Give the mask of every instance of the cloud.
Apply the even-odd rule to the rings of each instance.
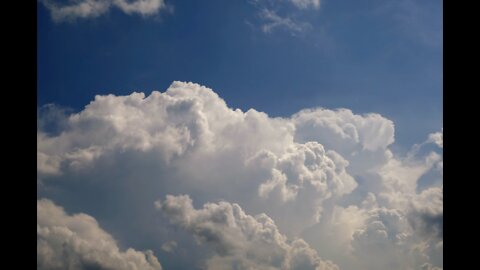
[[[298,8],[303,8],[301,9],[310,8],[318,9],[320,6],[320,0],[289,0],[292,4]]]
[[[334,151],[325,150],[321,144],[314,142],[294,143],[295,126],[290,119],[271,119],[266,114],[252,110],[245,112],[229,109],[223,100],[210,89],[189,83],[174,82],[166,93],[154,92],[147,97],[142,93],[135,93],[126,97],[98,96],[81,113],[69,115],[68,129],[57,136],[49,136],[40,131],[38,135],[38,174],[43,177],[66,174],[71,175],[93,172],[96,166],[123,157],[130,158],[135,153],[151,153],[155,157],[151,160],[172,169],[176,167],[189,188],[200,190],[206,196],[220,196],[242,201],[258,211],[268,211],[288,233],[300,230],[317,221],[322,210],[321,202],[337,199],[355,189],[356,183],[345,170],[349,163]],[[249,199],[230,193],[232,188],[245,190]],[[165,175],[166,171],[156,171],[154,167],[151,175]],[[135,168],[135,160],[128,160],[129,166]],[[115,166],[104,170],[119,170]],[[208,187],[215,188],[215,195]],[[291,210],[287,216],[285,209]]]
[[[113,4],[119,8],[127,14],[137,13],[146,16],[156,14],[161,9],[166,7],[164,0],[138,0],[134,1],[122,0],[113,0]]]
[[[317,9],[320,7],[320,0],[291,0],[281,1],[275,0],[271,1],[267,0],[254,0],[250,3],[257,5],[277,5],[281,3],[282,2],[286,2],[293,6],[295,8],[302,9],[306,9],[310,8]]]
[[[410,221],[417,232],[442,239],[443,239],[443,185],[439,187],[431,187],[421,192],[411,203],[412,210],[410,215]]]
[[[313,28],[312,26],[305,18],[305,12],[312,10],[317,11],[320,6],[320,0],[299,0],[277,1],[254,0],[249,2],[256,10],[256,14],[259,19],[260,30],[265,33],[271,33],[280,29],[284,30],[295,36],[302,34]]]
[[[306,30],[312,26],[305,22],[297,21],[291,18],[287,17],[282,17],[272,10],[264,9],[258,14],[264,22],[261,28],[263,32],[267,33],[271,32],[277,28],[283,28],[293,34],[304,32]]]
[[[178,268],[197,268],[196,261],[205,262],[212,267],[235,263],[256,264],[260,258],[246,256],[241,242],[247,239],[244,234],[249,226],[266,226],[267,219],[257,220],[265,212],[275,229],[285,240],[275,242],[283,255],[293,256],[294,241],[306,259],[320,257],[332,261],[342,269],[382,269],[391,264],[406,268],[420,269],[426,262],[433,267],[443,267],[443,166],[442,149],[431,139],[413,147],[406,155],[399,155],[390,148],[394,141],[395,126],[391,120],[374,113],[359,115],[347,109],[332,110],[323,108],[305,109],[289,117],[275,118],[253,109],[245,111],[233,109],[211,89],[194,83],[174,82],[165,92],[154,91],[149,95],[135,93],[125,96],[98,96],[80,112],[66,114],[54,114],[42,109],[39,118],[60,119],[55,132],[43,130],[47,125],[40,125],[37,134],[37,165],[39,194],[60,203],[67,209],[80,209],[99,218],[113,230],[130,246],[153,249],[157,254],[169,253],[171,262]],[[178,210],[160,218],[152,203],[169,194],[188,194],[188,197],[169,197],[170,206]],[[214,212],[234,220],[249,220],[239,229],[229,223],[213,224]],[[177,227],[181,227],[198,238],[200,243],[209,247],[211,252],[195,247]],[[210,227],[209,235],[203,235],[204,226]],[[191,217],[196,220],[197,227],[188,223]],[[267,260],[262,265],[279,263]],[[194,208],[193,202],[206,206]],[[311,251],[318,255],[306,256]],[[173,207],[175,202],[180,208]]]
[[[162,268],[158,260],[153,253],[149,250],[142,252],[130,248],[123,252],[120,251],[113,237],[102,229],[94,218],[85,214],[67,215],[63,209],[47,199],[42,199],[37,201],[37,269],[105,269],[131,270],[135,269],[156,270],[161,270]]]
[[[110,8],[115,7],[127,14],[133,14],[135,13],[144,16],[150,16],[158,13],[161,9],[165,9],[167,7],[164,0],[137,0],[133,1],[121,0],[75,0],[71,1],[67,4],[60,4],[53,0],[40,0],[44,5],[50,11],[52,18],[55,22],[72,21],[81,18],[79,19],[93,18],[98,17],[108,12]]]
[[[315,251],[302,239],[296,239],[289,242],[286,237],[280,233],[273,220],[263,213],[254,217],[245,213],[239,205],[226,202],[212,203],[207,203],[200,209],[195,209],[188,195],[175,196],[167,195],[165,201],[156,201],[156,207],[168,217],[172,223],[179,226],[193,234],[198,244],[210,246],[216,252],[206,263],[208,269],[304,269],[333,270],[339,268],[334,263],[322,260]]]
[[[176,249],[177,245],[178,245],[177,242],[173,241],[169,241],[165,243],[161,246],[161,248],[163,251],[171,253],[172,252]]]
[[[259,176],[264,175],[264,181],[259,185],[258,190],[259,197],[265,201],[267,207],[265,208],[288,233],[297,233],[310,225],[317,223],[321,216],[325,202],[334,200],[353,191],[357,185],[353,178],[345,170],[349,163],[334,151],[325,151],[322,145],[316,142],[308,142],[304,144],[296,143],[289,147],[284,154],[278,156],[271,152],[265,151],[260,152],[247,161],[247,169],[253,173],[257,172]]]
[[[443,127],[441,132],[439,132],[433,133],[429,135],[428,140],[427,142],[434,143],[440,147],[441,148],[443,148]]]

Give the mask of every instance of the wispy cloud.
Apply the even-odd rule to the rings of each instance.
[[[261,27],[262,31],[266,33],[270,33],[277,28],[285,28],[293,34],[300,33],[305,31],[312,26],[305,22],[297,21],[291,18],[279,16],[275,11],[267,9],[263,9],[258,15],[264,20],[264,24]]]
[[[318,10],[320,7],[320,0],[290,0],[284,1],[254,0],[249,2],[257,9],[257,15],[260,19],[259,28],[265,33],[270,33],[276,30],[282,29],[288,31],[294,36],[307,31],[312,28],[311,24],[301,16],[306,12],[310,10]]]
[[[133,1],[123,0],[80,0],[70,1],[69,4],[60,4],[56,1],[52,0],[40,0],[44,5],[50,11],[52,18],[55,22],[69,21],[73,21],[77,19],[96,18],[108,12],[113,7],[117,8],[127,14],[138,14],[144,16],[149,16],[157,14],[162,9],[168,8],[163,0],[137,0]]]
[[[311,8],[318,9],[320,6],[320,0],[288,0],[288,1],[298,8],[300,8],[304,9]]]

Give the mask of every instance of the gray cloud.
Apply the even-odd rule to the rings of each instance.
[[[176,241],[169,241],[167,242],[163,244],[162,243],[161,249],[166,252],[170,252],[168,253],[174,252],[175,248],[176,250],[177,245],[178,245]]]

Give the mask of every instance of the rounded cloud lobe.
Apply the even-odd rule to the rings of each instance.
[[[95,215],[101,224],[107,224],[139,247],[156,239],[155,252],[161,260],[164,253],[174,260],[185,261],[183,249],[202,264],[213,269],[245,269],[249,267],[295,269],[295,265],[323,269],[356,269],[355,264],[369,269],[383,269],[387,265],[396,265],[403,268],[442,267],[443,225],[442,147],[431,150],[426,145],[439,145],[439,135],[432,135],[422,146],[422,152],[415,148],[405,157],[396,156],[388,147],[394,142],[394,123],[378,114],[358,115],[347,109],[331,110],[321,108],[303,110],[288,118],[273,118],[262,112],[251,109],[245,112],[231,109],[213,90],[193,83],[174,82],[165,92],[136,93],[126,96],[98,96],[80,112],[66,115],[61,120],[60,131],[53,134],[39,128],[37,135],[37,165],[39,194],[54,199],[68,209],[72,207]],[[246,232],[269,225],[276,241],[260,244],[261,234]],[[249,253],[257,244],[275,252],[258,258]],[[211,253],[201,251],[186,240],[189,236],[211,248]],[[165,215],[159,216],[152,203],[170,194],[186,194],[190,196],[169,196],[158,204]],[[194,208],[193,203],[204,204],[203,208]],[[139,232],[135,237],[129,235],[131,230]],[[199,262],[192,261],[191,267],[196,268]]]

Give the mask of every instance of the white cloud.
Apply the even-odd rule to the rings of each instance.
[[[144,16],[146,16],[158,13],[159,10],[166,7],[164,0],[137,0],[133,1],[125,0],[114,0],[111,2],[124,12],[128,14],[134,13],[138,13]]]
[[[231,197],[231,187],[247,191],[248,199],[235,197],[231,199],[240,200],[257,211],[267,211],[287,233],[297,232],[317,221],[322,211],[322,202],[336,199],[352,191],[357,184],[345,170],[349,163],[332,150],[326,150],[318,142],[294,143],[295,126],[291,119],[269,118],[266,114],[252,110],[245,112],[229,109],[223,100],[210,89],[189,83],[174,82],[166,93],[153,92],[148,98],[142,93],[135,93],[126,97],[98,96],[80,113],[70,115],[68,119],[68,129],[57,136],[49,136],[39,131],[38,137],[39,175],[44,176],[87,172],[105,159],[113,159],[133,153],[153,153],[157,162],[179,170],[190,188],[200,189],[209,196]],[[160,171],[153,174],[166,174]],[[287,216],[285,209],[290,209]]]
[[[283,17],[279,15],[273,10],[268,9],[264,9],[258,14],[264,22],[261,27],[262,31],[266,33],[270,33],[277,28],[283,28],[294,34],[303,32],[312,26],[305,22],[298,21],[288,17]]]
[[[441,132],[439,132],[433,133],[429,135],[427,143],[428,142],[435,143],[437,145],[441,148],[443,148],[443,127]]]
[[[275,0],[271,1],[261,0],[248,1],[257,10],[256,14],[260,20],[259,25],[262,32],[266,33],[270,33],[280,29],[285,30],[294,36],[306,33],[308,30],[312,29],[312,25],[305,18],[305,12],[311,10],[317,11],[320,7],[320,0],[293,0],[281,1]]]
[[[298,8],[303,8],[301,9],[309,8],[313,8],[318,9],[320,6],[320,0],[289,0],[290,2]]]
[[[66,214],[62,208],[56,205],[52,201],[45,199],[37,200],[37,269],[103,269],[134,270],[138,269],[151,270],[161,270],[162,268],[158,260],[150,250],[142,252],[130,248],[123,252],[119,250],[117,244],[111,235],[104,231],[93,217],[85,214],[80,214],[70,215]]]
[[[392,153],[388,150],[388,146],[394,142],[394,125],[392,121],[383,117],[378,114],[357,115],[347,109],[330,110],[318,108],[316,109],[305,109],[293,115],[292,118],[296,126],[295,140],[299,142],[316,141],[320,142],[328,149],[332,149],[340,154],[349,161],[348,171],[354,175],[367,172],[372,169],[378,168],[385,164],[391,157]]]
[[[286,232],[296,234],[311,225],[317,223],[322,214],[324,203],[338,198],[353,191],[357,185],[353,178],[345,170],[349,163],[332,150],[325,151],[322,145],[316,142],[308,142],[304,144],[293,143],[283,154],[278,156],[271,152],[263,151],[248,160],[246,169],[263,177],[264,181],[258,186],[258,194],[266,204],[265,210],[276,220]]]
[[[361,146],[360,150],[375,151],[379,149],[385,149],[394,142],[394,126],[392,121],[385,118],[378,114],[369,114],[362,116],[353,114],[349,109],[341,109],[334,111],[320,108],[312,110],[313,109],[302,110],[293,116],[295,123],[299,130],[296,135],[299,141],[320,140],[329,146],[343,147],[347,148],[341,152],[357,150],[353,148],[357,145]]]
[[[193,234],[198,244],[210,246],[216,252],[206,263],[208,269],[295,269],[338,270],[338,266],[331,262],[322,260],[315,251],[302,239],[297,239],[290,241],[280,233],[273,220],[263,213],[254,217],[245,213],[238,204],[231,204],[227,202],[207,203],[200,209],[195,209],[192,204],[192,200],[186,195],[176,196],[167,195],[165,201],[156,201],[156,207],[168,217],[172,223],[179,226]]]
[[[389,147],[394,141],[394,123],[378,114],[358,115],[347,109],[330,110],[322,108],[303,110],[288,118],[274,118],[252,109],[245,112],[232,109],[211,89],[192,83],[174,82],[165,92],[135,93],[128,96],[98,96],[81,111],[63,117],[58,132],[45,132],[40,125],[37,137],[37,170],[40,181],[39,193],[57,200],[66,207],[74,202],[96,216],[103,215],[117,231],[149,231],[142,241],[150,243],[157,241],[155,252],[170,251],[169,241],[178,243],[171,255],[181,261],[184,252],[211,265],[227,265],[237,260],[244,262],[244,257],[226,255],[210,256],[196,249],[160,220],[160,226],[149,219],[156,214],[151,202],[169,194],[187,194],[199,204],[222,200],[235,203],[206,204],[216,209],[240,208],[253,215],[266,213],[276,228],[291,239],[301,237],[323,258],[333,261],[343,269],[357,269],[355,265],[364,265],[367,270],[385,269],[389,263],[419,270],[425,263],[442,268],[443,248],[442,148],[434,147],[432,139],[415,147],[404,157],[395,154]],[[183,204],[179,221],[172,220],[195,235],[195,229],[182,223],[190,213],[206,213],[206,208],[195,210],[187,198],[170,200]],[[222,230],[214,230],[212,236],[216,241],[212,248],[222,252],[216,245],[237,247]],[[237,229],[233,229],[232,237],[239,233]],[[291,248],[295,245],[285,240]]]
[[[282,2],[286,2],[292,5],[296,8],[301,9],[306,9],[310,8],[317,9],[320,7],[320,0],[269,0],[252,0],[251,3],[257,5],[268,5],[273,6],[281,4]]]
[[[162,9],[166,8],[165,0],[136,0],[132,1],[122,0],[77,0],[71,1],[67,4],[60,4],[56,1],[52,0],[40,0],[50,11],[53,20],[57,22],[66,21],[71,21],[80,18],[93,18],[98,17],[108,12],[110,8],[115,7],[128,14],[136,13],[144,16],[148,16],[156,14]]]

